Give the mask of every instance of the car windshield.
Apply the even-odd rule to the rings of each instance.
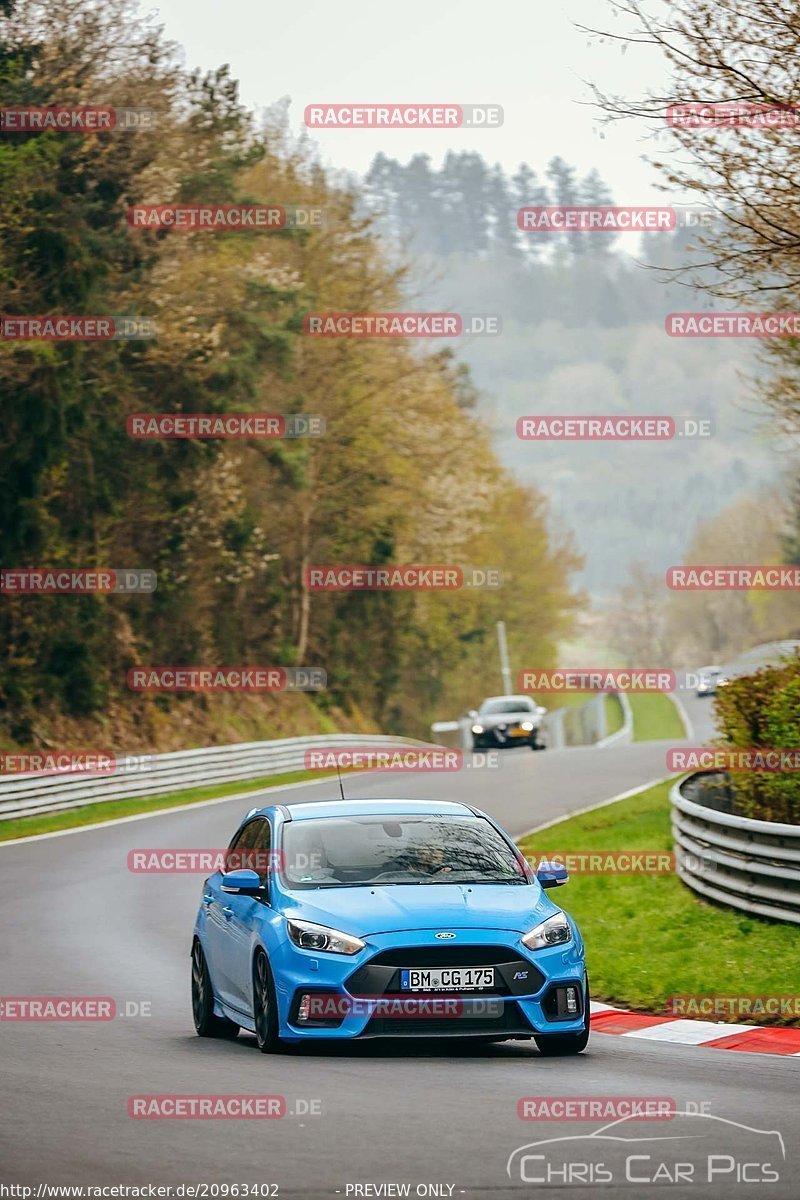
[[[284,882],[292,889],[378,885],[473,883],[525,884],[529,881],[514,851],[487,820],[480,817],[398,816],[372,816],[298,820],[284,825],[281,864]]]
[[[533,707],[532,702],[525,700],[501,699],[499,700],[491,700],[484,703],[479,711],[485,714],[508,713],[514,713],[532,711]]]

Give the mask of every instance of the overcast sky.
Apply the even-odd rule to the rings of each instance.
[[[607,90],[637,95],[666,77],[661,56],[646,47],[630,47],[624,55],[618,42],[599,43],[574,27],[578,24],[617,30],[623,25],[606,0],[456,0],[304,0],[298,3],[270,0],[162,0],[154,9],[170,37],[184,46],[188,65],[209,68],[227,61],[241,84],[244,103],[261,109],[288,95],[293,128],[301,130],[305,105],[314,102],[413,102],[498,103],[506,110],[503,127],[491,130],[316,130],[313,135],[325,163],[363,173],[379,149],[405,162],[415,153],[428,153],[436,164],[447,150],[477,150],[512,173],[523,159],[539,172],[558,153],[582,173],[595,166],[611,187],[618,204],[657,202],[656,173],[641,160],[652,144],[641,125],[631,119],[601,128],[585,81],[592,80]]]

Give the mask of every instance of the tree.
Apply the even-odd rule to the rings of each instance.
[[[130,696],[125,673],[133,664],[275,664],[323,666],[331,684],[316,710],[360,714],[424,733],[434,701],[446,703],[480,662],[479,638],[495,616],[499,599],[460,595],[315,594],[304,585],[304,568],[314,562],[466,561],[524,541],[537,574],[520,565],[521,613],[533,613],[529,637],[547,655],[575,605],[568,578],[576,563],[549,537],[541,496],[518,489],[503,473],[473,410],[476,393],[467,371],[450,353],[401,340],[313,339],[302,331],[309,311],[393,311],[407,304],[408,274],[351,187],[330,180],[303,146],[289,140],[282,117],[257,128],[226,67],[203,75],[178,69],[174,49],[123,0],[67,0],[60,6],[21,0],[0,24],[0,72],[19,104],[107,102],[155,108],[159,134],[38,132],[7,136],[0,143],[0,180],[9,199],[0,213],[0,310],[7,313],[138,314],[155,318],[157,338],[139,342],[66,343],[0,342],[0,444],[0,560],[4,566],[148,566],[159,574],[153,596],[1,597],[0,730],[7,739],[24,741],[78,728],[82,739],[124,737],[124,748],[220,737],[225,715],[229,740],[244,730],[248,699]],[[293,203],[324,207],[328,223],[322,230],[288,229],[266,234],[132,230],[125,213],[134,202]],[[151,410],[169,413],[312,413],[325,417],[326,436],[293,441],[136,441],[126,436],[126,417]],[[389,159],[375,166],[374,180],[391,191],[403,220],[424,206],[431,183],[422,157],[402,180]],[[462,217],[484,178],[483,161],[464,155],[448,167]],[[291,697],[260,704],[247,728],[258,736],[291,731]],[[477,200],[476,238],[486,211]]]
[[[662,577],[648,570],[644,563],[635,561],[630,564],[627,581],[622,586],[612,608],[606,613],[604,622],[609,642],[621,657],[624,666],[645,668],[671,665],[671,647],[667,632],[667,608]]]
[[[794,0],[673,0],[657,16],[640,0],[610,1],[617,14],[632,22],[631,32],[603,34],[624,43],[659,48],[671,70],[669,91],[631,100],[596,88],[597,99],[610,120],[633,116],[646,120],[668,152],[650,158],[662,174],[665,187],[693,197],[717,217],[695,242],[698,250],[689,276],[713,298],[766,311],[797,312],[800,305],[800,147],[791,128],[750,127],[699,129],[688,122],[667,123],[667,110],[674,105],[704,105],[729,102],[786,110],[789,114],[800,102],[800,22]],[[794,433],[800,428],[800,354],[797,338],[765,338],[761,353],[773,372],[764,394],[779,420]]]

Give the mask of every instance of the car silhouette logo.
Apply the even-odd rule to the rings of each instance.
[[[435,934],[436,939],[443,940],[448,940],[456,938],[456,934],[451,932],[439,932]]]

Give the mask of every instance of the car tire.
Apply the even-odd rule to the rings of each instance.
[[[589,1041],[590,1031],[590,1005],[588,977],[585,992],[585,1003],[584,1028],[578,1033],[554,1034],[534,1035],[534,1040],[540,1053],[544,1056],[564,1056],[575,1055],[585,1050]]]
[[[195,938],[192,948],[192,974],[191,989],[193,1018],[197,1034],[201,1037],[232,1039],[236,1038],[239,1032],[239,1025],[214,1013],[214,998],[206,959],[199,939]]]
[[[257,1044],[260,1051],[265,1054],[280,1052],[283,1047],[278,1032],[278,1023],[277,1000],[272,973],[266,954],[260,948],[256,953],[253,963],[253,1017]]]

